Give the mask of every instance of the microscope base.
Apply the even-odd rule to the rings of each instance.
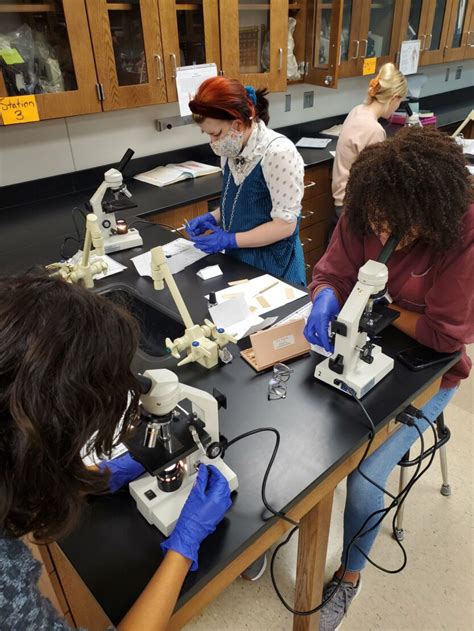
[[[314,376],[318,379],[342,391],[346,391],[345,385],[354,390],[358,399],[364,396],[393,369],[394,363],[393,359],[382,353],[382,349],[378,346],[374,346],[373,351],[373,363],[369,364],[360,359],[356,363],[354,368],[340,375],[329,368],[329,357],[316,366]]]
[[[129,484],[130,493],[135,500],[139,511],[150,524],[156,526],[165,536],[169,536],[175,525],[184,504],[192,488],[196,476],[185,475],[181,486],[176,492],[163,492],[158,487],[156,477],[149,474],[145,475]],[[203,456],[200,460],[203,464],[212,464],[223,474],[229,483],[230,491],[236,491],[238,487],[237,475],[227,466],[221,458],[209,459]]]
[[[104,243],[105,253],[108,254],[136,247],[140,247],[143,245],[143,241],[138,231],[131,227],[126,234],[118,234],[104,238]]]

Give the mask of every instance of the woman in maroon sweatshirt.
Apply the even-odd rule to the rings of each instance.
[[[359,269],[368,259],[376,260],[389,234],[401,235],[400,244],[388,261],[388,293],[394,303],[390,306],[401,313],[393,325],[420,343],[442,352],[461,351],[460,361],[444,375],[439,392],[423,408],[424,415],[434,421],[454,395],[460,380],[468,377],[472,363],[466,353],[465,344],[474,341],[474,205],[470,204],[471,186],[462,149],[448,136],[434,129],[409,128],[399,132],[394,138],[366,148],[352,167],[345,197],[345,212],[338,224],[326,253],[315,266],[311,286],[313,305],[305,330],[307,340],[332,350],[328,334],[328,324],[339,312],[356,282]],[[349,544],[370,514],[384,507],[384,493],[355,471],[349,476],[344,517],[344,544],[340,567],[332,581],[326,586],[325,597],[333,592],[339,577],[343,576],[342,586],[322,611],[320,631],[332,631],[337,628],[361,585],[360,575],[377,534],[377,529],[357,540],[356,545]],[[391,471],[418,437],[417,429],[404,425],[364,462],[364,473],[383,488]],[[422,419],[418,426],[423,432],[429,425]],[[376,522],[369,519],[366,529]]]

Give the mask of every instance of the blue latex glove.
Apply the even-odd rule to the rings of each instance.
[[[207,213],[194,218],[187,222],[187,233],[191,238],[196,237],[202,234],[208,230],[213,230],[217,225],[215,217],[211,213]]]
[[[129,452],[128,452],[112,460],[99,463],[98,467],[102,470],[109,469],[111,472],[109,483],[109,488],[110,492],[114,493],[126,484],[134,480],[143,473],[145,472],[143,465],[133,459]]]
[[[214,531],[232,504],[230,497],[230,489],[226,479],[215,466],[200,464],[193,488],[184,505],[174,529],[169,537],[160,545],[164,551],[174,550],[192,561],[191,572],[198,569],[198,552],[201,542]]]
[[[328,330],[329,324],[340,311],[341,308],[337,297],[333,289],[326,287],[319,292],[314,301],[312,309],[307,321],[304,331],[304,335],[309,342],[323,347],[327,352],[334,352],[334,345],[331,343]]]
[[[211,254],[219,252],[222,250],[237,249],[236,237],[235,233],[226,231],[220,228],[215,227],[212,234],[195,237],[193,239],[195,247],[201,250],[207,254]]]

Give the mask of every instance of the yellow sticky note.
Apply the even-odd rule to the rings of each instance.
[[[35,97],[34,95],[27,95],[25,96],[0,97],[0,114],[2,117],[5,125],[38,121],[40,120]]]
[[[20,63],[25,63],[19,52],[15,49],[7,47],[7,48],[0,49],[0,57],[2,57],[6,64],[9,65]]]
[[[374,74],[376,70],[377,57],[371,57],[369,58],[365,58],[363,64],[363,75],[367,75]]]

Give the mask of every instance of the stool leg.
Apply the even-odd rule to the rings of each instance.
[[[448,481],[447,453],[446,448],[446,443],[439,448],[442,477],[443,482],[440,489],[440,493],[444,496],[451,496],[451,488]],[[442,412],[438,417],[436,423],[438,438],[442,438],[446,430],[444,422],[444,416]]]
[[[393,535],[398,541],[403,541],[405,535],[403,527],[403,517],[404,513],[405,503],[403,503],[399,508],[396,521],[395,528]],[[399,487],[398,493],[400,494],[405,487],[407,482],[408,476],[408,467],[401,466],[400,470]],[[409,450],[403,457],[401,462],[409,461],[410,456]]]

